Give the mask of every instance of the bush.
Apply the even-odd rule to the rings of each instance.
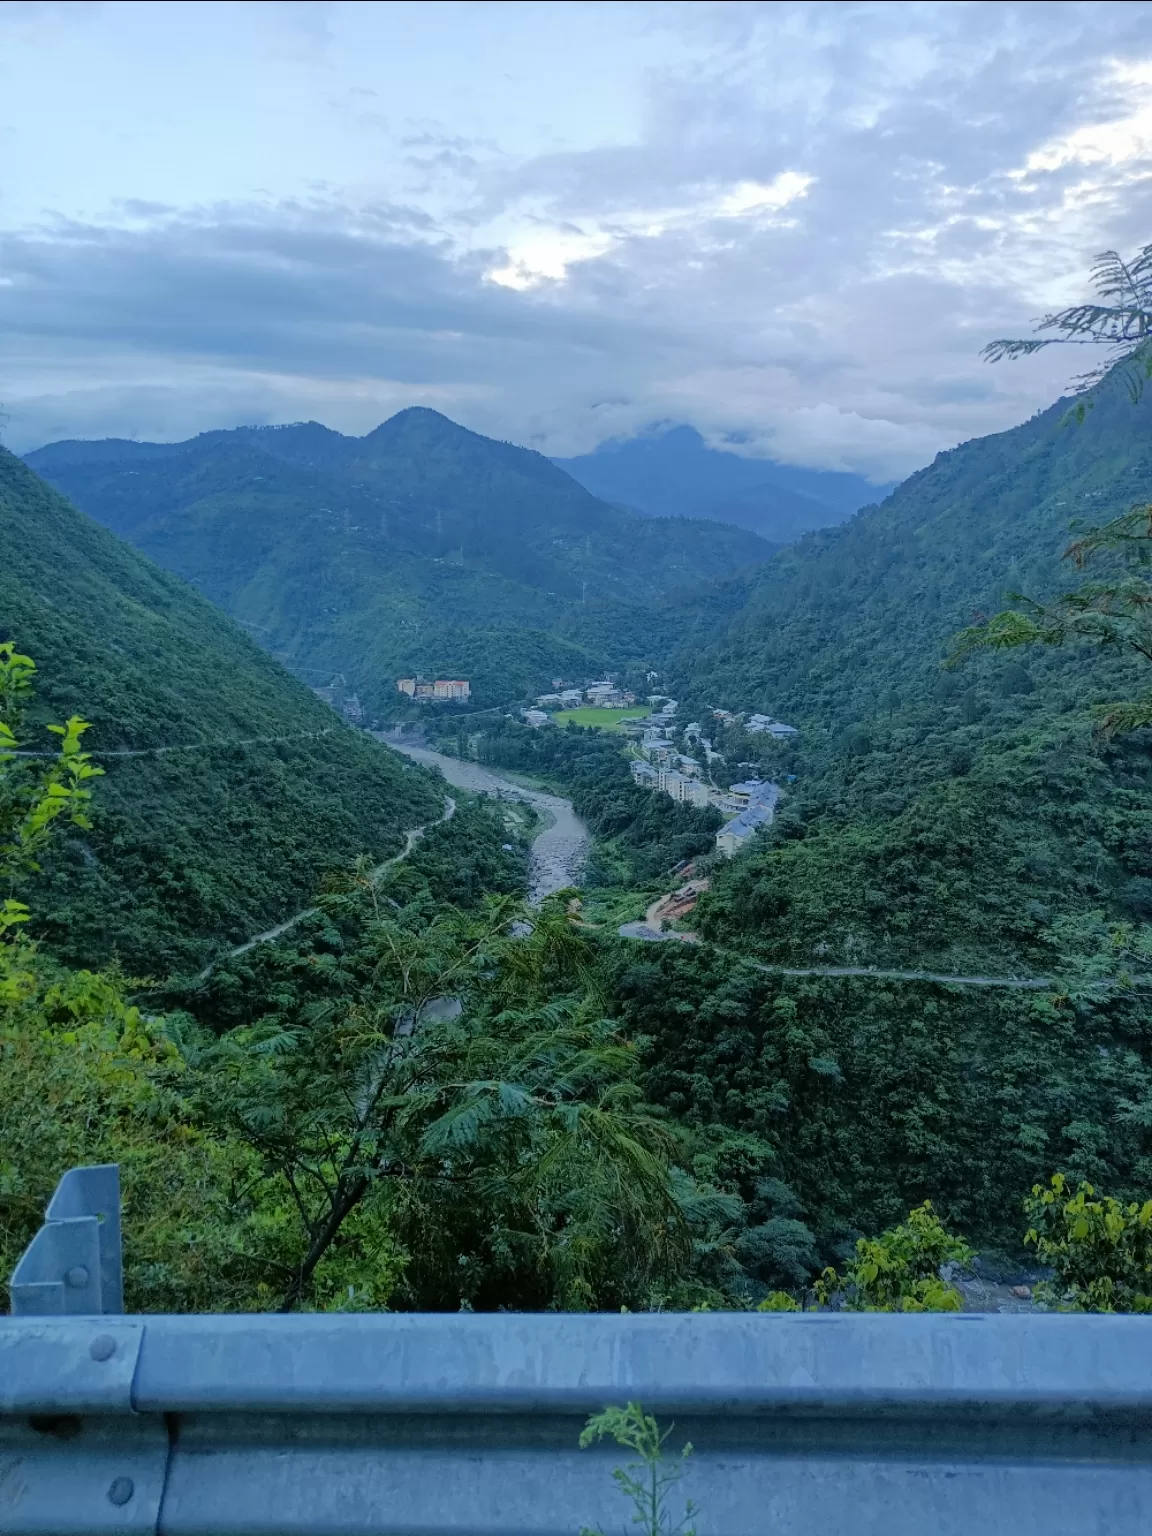
[[[910,1212],[907,1221],[873,1239],[860,1239],[856,1245],[856,1256],[841,1277],[832,1267],[825,1270],[815,1287],[818,1299],[825,1305],[838,1302],[844,1310],[878,1312],[961,1311],[963,1301],[958,1291],[939,1276],[944,1263],[969,1264],[976,1255],[963,1240],[949,1234],[928,1200]]]
[[[1124,1205],[1109,1196],[1096,1197],[1095,1187],[1083,1181],[1072,1195],[1065,1177],[1057,1172],[1047,1186],[1035,1185],[1023,1205],[1031,1224],[1024,1241],[1035,1248],[1040,1261],[1056,1270],[1054,1279],[1035,1288],[1036,1299],[1063,1311],[1152,1313],[1152,1200]]]

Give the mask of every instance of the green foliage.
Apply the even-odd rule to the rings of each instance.
[[[757,1304],[756,1311],[764,1313],[794,1313],[802,1310],[801,1306],[789,1293],[782,1291],[773,1291]]]
[[[117,954],[132,971],[155,976],[196,969],[228,943],[238,943],[306,905],[325,876],[366,854],[378,861],[400,849],[406,829],[431,822],[442,812],[442,793],[427,774],[352,731],[205,600],[72,509],[16,459],[0,450],[0,640],[36,657],[42,673],[38,700],[22,702],[24,746],[48,751],[43,722],[79,714],[92,723],[81,743],[106,773],[91,828],[70,824],[12,893],[38,912],[38,932],[57,955],[79,965],[104,964]],[[74,767],[91,767],[76,740],[65,739],[67,763],[57,763],[54,802],[87,787],[69,777]],[[19,759],[20,774],[34,775],[36,759]]]
[[[696,1530],[693,1520],[698,1510],[691,1500],[686,1501],[684,1517],[677,1521],[668,1507],[669,1496],[682,1479],[692,1450],[691,1443],[685,1443],[677,1457],[669,1456],[665,1448],[675,1426],[661,1432],[657,1419],[644,1413],[640,1403],[630,1402],[624,1407],[614,1406],[590,1417],[580,1437],[579,1444],[583,1450],[605,1438],[610,1438],[625,1449],[633,1451],[638,1459],[614,1470],[613,1479],[634,1510],[632,1524],[639,1527],[645,1536],[695,1536]],[[584,1528],[580,1536],[602,1536],[601,1532]]]
[[[36,451],[28,460],[81,507],[164,566],[193,582],[310,682],[325,685],[338,673],[380,719],[401,707],[394,679],[411,673],[470,678],[477,702],[498,705],[545,688],[554,676],[578,679],[609,664],[648,655],[652,644],[642,625],[635,638],[578,612],[605,603],[648,608],[669,592],[768,558],[772,547],[753,534],[715,523],[645,518],[599,501],[541,455],[468,432],[432,410],[405,410],[363,438],[347,438],[314,424],[207,434],[184,444],[58,444]]]
[[[983,623],[966,629],[957,637],[952,658],[954,662],[978,650],[1004,650],[1037,643],[1059,645],[1074,639],[1122,653],[1131,652],[1146,662],[1152,661],[1152,582],[1146,574],[1152,561],[1152,506],[1143,504],[1099,527],[1088,530],[1068,547],[1064,557],[1082,569],[1094,556],[1109,555],[1115,568],[1109,578],[1086,583],[1044,605],[1015,596],[1029,611],[1008,610]],[[1100,706],[1101,724],[1106,733],[1128,732],[1152,725],[1152,699]]]
[[[230,1031],[201,1059],[201,1113],[256,1152],[268,1183],[291,1199],[298,1216],[300,1260],[282,1296],[285,1308],[313,1296],[314,1278],[347,1245],[346,1224],[353,1215],[394,1236],[408,1255],[396,1301],[420,1308],[634,1306],[683,1268],[690,1250],[687,1228],[669,1180],[670,1135],[647,1111],[635,1086],[634,1049],[600,1015],[588,943],[558,905],[533,913],[529,935],[511,933],[528,916],[513,898],[489,898],[470,916],[442,906],[394,908],[373,891],[324,898],[325,909],[347,925],[353,945],[332,988]]]
[[[76,1163],[114,1161],[120,1163],[131,1230],[125,1277],[128,1305],[134,1310],[265,1306],[261,1274],[274,1259],[284,1224],[275,1208],[255,1208],[249,1194],[255,1169],[251,1155],[233,1139],[206,1136],[190,1117],[181,1092],[185,1061],[161,1020],[148,1020],[125,999],[119,976],[66,970],[51,960],[27,935],[28,908],[10,899],[0,909],[0,1214],[0,1277],[7,1275],[41,1221],[44,1204],[61,1174]],[[66,821],[86,828],[87,780],[98,775],[78,746],[84,723],[75,718],[59,730],[61,752],[47,763],[13,755],[25,708],[32,703],[33,662],[9,645],[0,645],[0,725],[6,750],[0,751],[0,878],[29,867]]]
[[[840,1274],[830,1266],[816,1282],[816,1295],[823,1305],[838,1302],[845,1310],[873,1312],[941,1312],[962,1310],[962,1299],[957,1289],[942,1279],[939,1272],[944,1264],[968,1265],[976,1254],[964,1241],[949,1234],[928,1200],[910,1212],[906,1221],[873,1239],[858,1239],[854,1257]]]
[[[1081,1181],[1073,1194],[1065,1176],[1057,1172],[1046,1185],[1035,1185],[1023,1205],[1030,1224],[1025,1241],[1035,1247],[1037,1258],[1056,1272],[1054,1278],[1035,1287],[1036,1299],[1063,1311],[1152,1313],[1152,1201],[1123,1203],[1109,1196],[1098,1196],[1093,1184]]]
[[[124,1191],[126,1307],[131,1311],[266,1310],[276,1293],[267,1282],[292,1259],[287,1212],[273,1200],[253,1198],[258,1165],[246,1146],[198,1123],[185,1098],[188,1070],[185,1057],[160,1020],[149,1020],[125,1000],[118,977],[62,969],[24,937],[0,943],[0,1237],[0,1277],[6,1277],[43,1219],[44,1208],[58,1179],[70,1167],[85,1163],[118,1162]]]
[[[1059,938],[1082,953],[1065,991],[1018,991],[851,977],[795,977],[763,973],[707,946],[619,944],[609,984],[622,1031],[641,1046],[645,1098],[693,1135],[700,1180],[739,1196],[744,1224],[718,1241],[764,1289],[802,1290],[821,1266],[864,1233],[875,1233],[902,1221],[911,1205],[930,1197],[975,1244],[1015,1252],[1022,1237],[1015,1212],[1024,1193],[1055,1164],[1128,1200],[1143,1198],[1151,1182],[1152,1069],[1149,1065],[1149,1010],[1140,991],[1098,986],[1118,970],[1107,924],[1091,922]],[[711,1139],[750,1138],[756,1154],[701,1158]],[[718,1254],[714,1280],[731,1291]]]
[[[58,752],[45,765],[19,756],[20,734],[24,723],[24,708],[31,698],[36,667],[32,659],[17,652],[12,642],[0,642],[0,879],[11,880],[16,874],[39,870],[37,856],[44,850],[58,822],[89,830],[91,824],[85,811],[92,792],[84,787],[87,780],[103,774],[80,745],[88,725],[74,715],[65,726],[51,725],[47,729],[60,738]],[[8,924],[19,920],[20,905],[9,898],[3,910]]]

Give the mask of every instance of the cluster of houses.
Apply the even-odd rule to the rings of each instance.
[[[536,707],[570,708],[578,707],[582,704],[604,708],[625,708],[636,704],[636,696],[631,692],[619,689],[609,680],[603,680],[580,687],[569,688],[539,696],[536,700]]]
[[[640,756],[634,757],[630,765],[634,783],[667,794],[677,802],[699,807],[714,806],[731,817],[716,834],[717,849],[727,857],[731,857],[745,847],[761,826],[769,824],[773,818],[780,790],[775,783],[754,779],[734,784],[727,789],[712,788],[702,777],[700,759],[679,752],[672,741],[650,726],[639,745]],[[697,738],[710,757],[719,757],[697,729]],[[686,726],[684,734],[688,736],[692,728]]]
[[[398,679],[396,685],[398,691],[416,700],[449,701],[468,701],[470,697],[470,683],[466,680],[438,680],[430,681],[418,676]]]
[[[724,726],[741,725],[748,734],[768,734],[777,739],[782,740],[795,737],[798,733],[796,728],[778,721],[767,715],[760,713],[751,714],[735,713],[721,709],[714,709],[711,714]]]

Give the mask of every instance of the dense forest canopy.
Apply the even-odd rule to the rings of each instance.
[[[227,941],[239,942],[309,901],[326,873],[365,854],[382,857],[400,848],[405,830],[439,816],[443,797],[421,772],[351,730],[209,602],[80,514],[15,458],[0,449],[0,637],[37,659],[40,681],[23,744],[27,750],[47,750],[53,745],[41,722],[82,712],[91,725],[84,742],[105,771],[92,828],[72,832],[54,848],[23,894],[39,911],[40,928],[61,954],[88,965],[117,955],[135,973],[160,976],[200,963]]]

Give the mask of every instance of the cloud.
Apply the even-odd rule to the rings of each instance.
[[[1081,293],[1091,254],[1108,244],[1130,249],[1152,239],[1152,9],[1148,4],[739,5],[609,7],[599,12],[636,52],[635,130],[523,152],[444,97],[420,123],[362,108],[376,96],[348,69],[341,6],[280,7],[287,58],[314,42],[342,133],[363,133],[383,158],[379,174],[343,178],[336,151],[321,184],[204,204],[142,196],[126,181],[106,215],[66,215],[0,230],[0,387],[12,445],[23,449],[57,436],[121,432],[176,438],[215,424],[314,417],[357,432],[406,403],[432,403],[476,429],[566,455],[667,419],[689,421],[717,443],[740,437],[743,451],[887,478],[908,472],[958,440],[1011,425],[1052,399],[1068,375],[1058,354],[991,369],[977,355],[990,336],[1026,332],[1034,313]],[[587,82],[583,108],[596,114],[595,82]]]

